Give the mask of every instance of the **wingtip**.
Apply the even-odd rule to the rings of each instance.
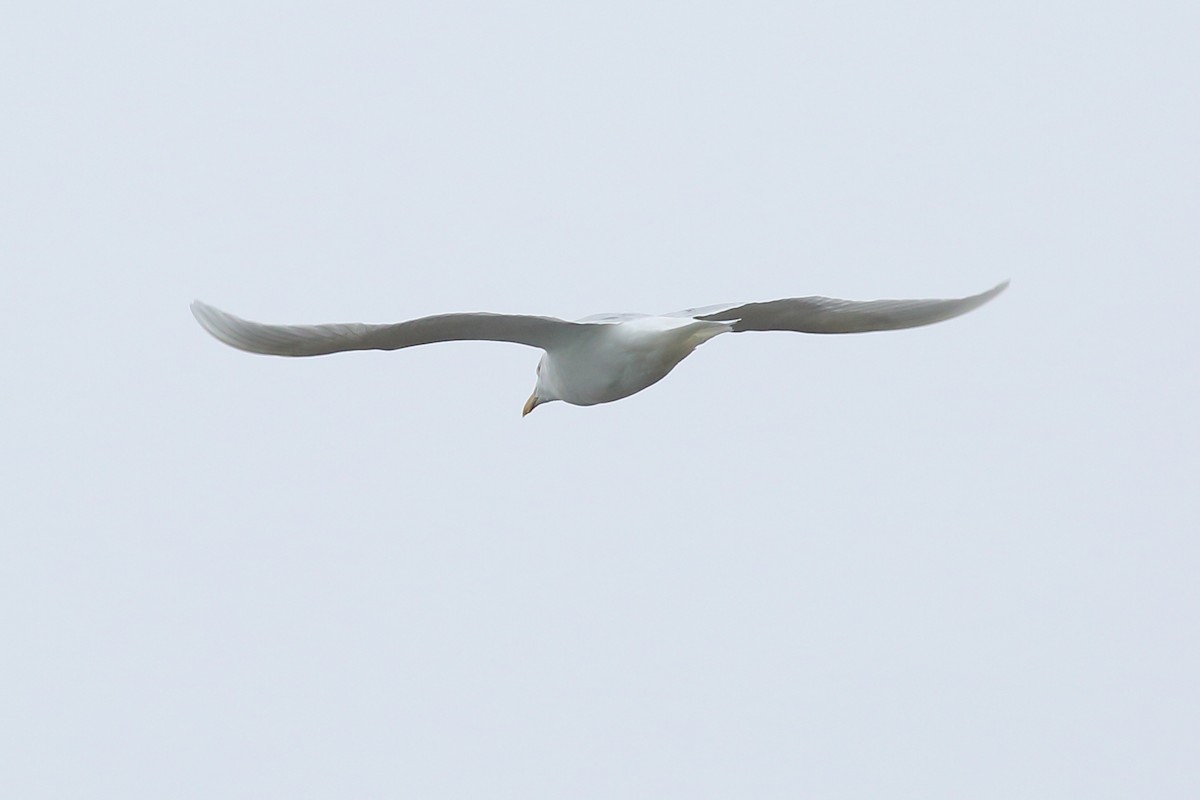
[[[243,336],[239,334],[238,325],[243,321],[215,307],[198,300],[193,300],[190,305],[191,312],[196,321],[205,331],[218,340],[228,345],[238,349],[254,351],[252,348],[248,348]]]
[[[984,303],[996,297],[1005,291],[1010,284],[1011,280],[1009,279],[1005,279],[990,289],[977,295]]]
[[[214,326],[224,314],[214,307],[198,299],[192,301],[189,306],[191,313],[196,321],[206,330],[215,335]]]
[[[199,318],[203,311],[209,308],[207,304],[198,299],[193,299],[189,305],[189,309],[194,317]]]

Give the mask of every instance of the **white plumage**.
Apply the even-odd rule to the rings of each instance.
[[[198,322],[217,339],[233,347],[253,353],[286,356],[313,356],[353,350],[391,350],[444,341],[481,340],[513,342],[543,349],[535,389],[525,406],[524,413],[545,402],[560,400],[577,405],[592,405],[625,398],[659,381],[699,345],[718,334],[754,331],[785,331],[822,334],[893,330],[933,324],[964,314],[988,302],[1007,287],[1007,281],[983,293],[957,299],[849,301],[822,297],[792,298],[765,302],[702,307],[663,315],[606,314],[571,322],[549,317],[485,313],[442,314],[393,324],[270,325],[245,320],[195,300],[190,308]]]

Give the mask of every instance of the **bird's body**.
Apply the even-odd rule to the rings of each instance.
[[[992,299],[1007,286],[1007,281],[986,292],[966,298],[945,300],[884,300],[864,302],[813,297],[700,308],[664,315],[607,314],[570,322],[549,317],[480,313],[438,315],[390,325],[342,324],[301,326],[269,325],[244,320],[197,301],[192,304],[193,315],[208,332],[226,344],[249,352],[288,356],[307,356],[366,349],[390,350],[443,341],[484,340],[513,342],[540,348],[545,352],[538,366],[537,385],[523,412],[555,399],[582,406],[610,402],[630,396],[658,382],[702,343],[722,333],[771,330],[816,333],[846,333],[900,329],[930,324],[961,315]]]
[[[609,322],[556,348],[547,350],[538,367],[540,392],[535,392],[539,402],[557,399],[576,405],[593,405],[622,399],[650,386],[662,379],[701,343],[731,329],[728,323],[698,321],[688,318],[631,315],[619,321]]]

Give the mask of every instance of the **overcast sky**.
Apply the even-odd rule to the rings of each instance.
[[[1194,2],[820,3],[133,3],[19,3],[0,26],[0,311],[6,342],[0,398],[0,795],[15,798],[1189,798],[1200,796],[1200,382],[1196,298],[1200,290],[1200,6]],[[918,330],[844,337],[750,334],[717,338],[651,390],[605,407],[546,406],[521,419],[539,353],[513,345],[473,343],[294,360],[244,355],[209,339],[187,313],[193,297],[268,322],[394,321],[444,311],[494,310],[572,317],[816,294],[858,299],[968,295],[1012,278],[1000,299],[960,319]]]

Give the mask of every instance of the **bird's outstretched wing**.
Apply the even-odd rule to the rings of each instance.
[[[431,316],[394,324],[372,324],[272,325],[245,320],[198,301],[193,301],[191,309],[196,319],[211,335],[228,345],[248,352],[284,356],[313,356],[353,350],[392,350],[438,342],[472,340],[511,342],[546,349],[566,340],[590,326],[547,317],[485,313],[462,313]]]
[[[923,326],[950,319],[977,308],[1000,294],[1008,285],[1006,281],[985,292],[960,299],[932,299],[853,301],[822,297],[807,297],[725,306],[712,306],[680,312],[671,316],[689,316],[700,320],[730,322],[733,332],[756,331],[786,331],[821,334],[852,333],[892,330]]]

